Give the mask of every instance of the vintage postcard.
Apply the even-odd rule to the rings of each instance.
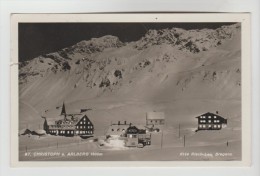
[[[11,100],[12,113],[11,134],[12,142],[11,157],[13,166],[168,166],[250,166],[250,124],[251,120],[250,107],[251,96],[250,49],[250,14],[197,14],[16,14],[12,15],[11,48],[12,91]]]

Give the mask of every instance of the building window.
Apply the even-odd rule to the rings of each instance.
[[[218,125],[218,128],[220,128],[220,125]]]
[[[82,129],[82,126],[80,126],[80,129]]]
[[[86,118],[84,118],[84,121],[86,121]]]
[[[79,123],[82,124],[82,121]]]
[[[74,134],[74,131],[71,131],[71,134]]]
[[[207,126],[203,125],[203,129],[204,128]]]
[[[211,128],[211,125],[207,126],[210,128]]]
[[[200,128],[202,128],[202,125],[199,125]]]
[[[208,118],[211,118],[211,116],[208,116]]]
[[[216,119],[216,116],[214,116],[214,119]]]
[[[90,124],[90,122],[87,123]]]
[[[78,132],[80,131],[76,131],[76,134],[80,133]]]
[[[208,120],[209,123],[211,123],[211,120]]]
[[[218,126],[214,125],[214,129],[215,128]]]

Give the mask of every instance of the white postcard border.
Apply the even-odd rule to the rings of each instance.
[[[251,162],[251,83],[251,63],[250,30],[250,13],[188,13],[166,14],[154,13],[152,14],[13,14],[11,17],[11,165],[14,167],[40,167],[44,166],[51,167],[76,167],[127,167],[198,167],[215,167],[227,167],[231,166],[233,167],[250,166]],[[43,162],[37,161],[19,161],[18,140],[18,124],[19,110],[18,67],[18,22],[36,22],[40,23],[51,22],[101,22],[241,22],[242,30],[241,34],[242,36],[242,52],[241,56],[242,62],[242,137],[242,161],[157,161],[119,161],[68,161],[64,162],[48,161]]]

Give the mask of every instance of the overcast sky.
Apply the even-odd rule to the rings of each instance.
[[[126,42],[135,41],[139,39],[150,29],[160,29],[171,28],[176,27],[186,29],[199,29],[206,28],[215,29],[223,25],[228,25],[233,23],[19,23],[19,61],[23,61],[32,59],[40,55],[56,51],[61,49],[75,44],[83,40],[88,40],[92,38],[100,37],[106,35],[110,35],[117,36],[122,42]]]

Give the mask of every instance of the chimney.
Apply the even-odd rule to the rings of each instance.
[[[118,121],[118,125],[120,125],[120,121]]]
[[[126,125],[126,121],[124,121],[125,126]]]
[[[218,114],[218,111],[216,111],[216,114]]]

